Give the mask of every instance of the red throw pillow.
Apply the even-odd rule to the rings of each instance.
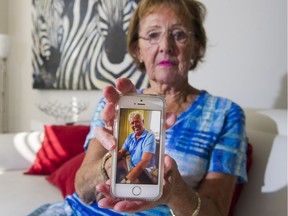
[[[41,147],[39,151],[37,152],[35,161],[31,166],[25,173],[26,174],[48,175],[52,173],[63,164],[67,161],[80,153],[84,151],[83,146],[85,139],[89,131],[89,126],[83,125],[61,125],[44,125],[44,139]]]
[[[76,173],[80,166],[84,158],[85,154],[86,153],[82,152],[65,163],[59,168],[55,171],[49,176],[45,178],[52,184],[58,188],[59,188],[64,198],[68,195],[72,195],[75,192],[74,181]]]

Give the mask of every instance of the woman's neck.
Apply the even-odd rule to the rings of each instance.
[[[172,86],[156,84],[151,83],[151,87],[147,89],[144,90],[143,93],[148,94],[155,94],[160,95],[164,97],[166,101],[166,106],[167,112],[173,112],[177,114],[178,115],[182,113],[184,111],[194,102],[198,95],[199,95],[200,91],[191,86],[190,86],[188,82],[184,84],[182,83],[176,86],[170,87]]]

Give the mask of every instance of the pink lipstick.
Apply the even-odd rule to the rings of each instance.
[[[170,61],[168,61],[164,60],[166,61],[162,61],[158,64],[161,66],[163,66],[168,67],[173,65],[174,64]]]

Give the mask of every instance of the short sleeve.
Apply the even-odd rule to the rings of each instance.
[[[89,141],[93,138],[95,138],[94,132],[96,127],[102,126],[106,126],[105,125],[101,117],[101,112],[104,108],[106,104],[106,102],[104,98],[101,98],[99,102],[97,103],[96,108],[91,119],[90,124],[90,130],[88,134],[84,143],[84,150],[86,151],[88,147]]]
[[[223,127],[218,140],[213,150],[210,162],[208,171],[213,172],[221,172],[229,174],[238,176],[237,182],[242,183],[247,181],[246,165],[247,159],[246,150],[247,152],[247,139],[245,129],[245,116],[243,111],[236,103],[232,103],[230,108],[227,112],[225,118]]]
[[[152,133],[148,132],[147,136],[147,140],[144,142],[143,151],[143,152],[147,152],[155,154],[156,150],[156,144],[155,135]]]

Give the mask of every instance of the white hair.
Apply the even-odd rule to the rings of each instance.
[[[140,115],[141,120],[144,120],[143,115],[139,112],[136,111],[134,112],[129,113],[128,118],[128,119],[130,123],[130,119],[138,115],[139,117]]]

